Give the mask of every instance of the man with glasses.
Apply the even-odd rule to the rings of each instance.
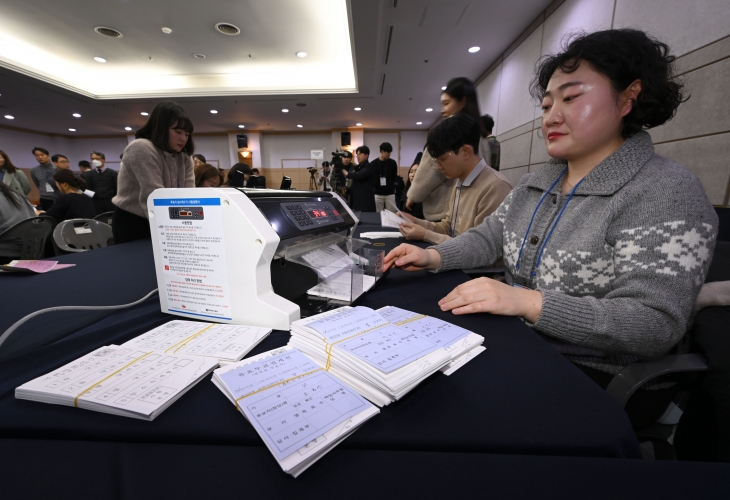
[[[434,128],[428,135],[427,149],[437,163],[437,167],[447,179],[457,179],[449,201],[449,211],[443,221],[435,222],[418,219],[407,213],[399,212],[400,216],[411,222],[400,224],[400,231],[408,240],[425,241],[435,244],[439,244],[481,224],[485,218],[497,209],[513,188],[504,175],[488,167],[486,161],[479,156],[480,127],[474,119],[462,113],[447,118]]]

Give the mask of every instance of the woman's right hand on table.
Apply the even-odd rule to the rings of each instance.
[[[384,262],[384,271],[394,268],[399,268],[408,271],[417,271],[427,269],[437,269],[441,264],[441,257],[438,251],[432,248],[424,249],[411,245],[405,244],[401,244],[386,255]]]

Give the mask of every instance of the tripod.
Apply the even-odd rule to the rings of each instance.
[[[315,177],[316,170],[310,170],[310,175],[309,190],[312,191],[316,191],[317,187]]]

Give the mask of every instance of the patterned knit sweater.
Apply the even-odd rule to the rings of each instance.
[[[441,255],[442,265],[437,271],[488,265],[503,256],[508,284],[521,281],[543,293],[542,313],[532,327],[543,334],[573,361],[612,373],[641,358],[664,354],[672,348],[686,332],[693,305],[708,270],[717,235],[718,219],[698,179],[691,173],[673,161],[655,154],[649,133],[641,132],[625,141],[621,147],[592,170],[578,187],[555,227],[544,250],[539,266],[535,268],[541,248],[569,196],[560,194],[562,181],[558,182],[535,213],[539,200],[566,168],[566,161],[552,159],[537,172],[526,175],[498,209],[479,226],[435,247]],[[534,220],[530,232],[525,234],[534,212]],[[518,267],[518,257],[524,240],[524,245]]]

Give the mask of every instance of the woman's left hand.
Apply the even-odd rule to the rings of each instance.
[[[542,306],[542,294],[538,291],[514,287],[492,279],[482,277],[467,282],[457,287],[438,303],[443,311],[451,311],[455,314],[466,314],[482,312],[508,316],[521,316],[531,323],[535,323],[539,317]]]

